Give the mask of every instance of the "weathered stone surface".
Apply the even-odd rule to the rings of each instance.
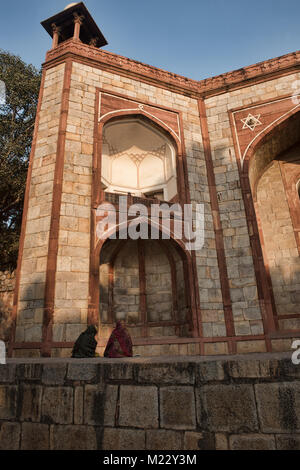
[[[81,381],[93,381],[97,376],[97,365],[93,364],[79,363],[71,363],[73,364],[69,364],[68,369],[67,378],[68,380]]]
[[[275,445],[275,437],[271,435],[252,434],[254,435],[248,434],[250,435],[236,435],[230,436],[229,441],[230,450],[275,450],[276,446]]]
[[[102,386],[92,385],[85,386],[84,399],[84,424],[107,426],[114,426],[115,424],[117,409],[118,387],[119,386],[111,385]]]
[[[75,387],[74,392],[74,424],[83,424],[84,412],[84,391],[83,387],[79,386],[81,387]]]
[[[182,448],[182,434],[178,432],[174,431],[160,430],[151,430],[146,432],[146,450],[176,450]]]
[[[214,381],[220,381],[224,380],[225,376],[224,369],[224,363],[220,361],[204,362],[197,365],[197,383],[202,383]]]
[[[271,341],[272,349],[273,352],[291,351],[291,339],[277,339]]]
[[[4,365],[0,364],[0,383],[13,383],[15,379],[15,376],[16,366],[12,364],[8,364]]]
[[[215,446],[216,450],[228,450],[228,439],[226,434],[216,433],[215,436]]]
[[[133,429],[107,428],[105,428],[103,433],[102,448],[104,450],[145,450],[145,431]]]
[[[120,404],[119,425],[128,427],[132,426],[143,429],[158,428],[158,392],[156,387],[144,386],[124,386],[126,385],[120,387]]]
[[[158,364],[153,366],[147,365],[138,368],[138,382],[143,383],[151,383],[153,384],[158,383],[163,384],[167,383],[174,384],[194,384],[195,380],[195,369],[193,364],[182,364]]]
[[[160,390],[160,409],[161,427],[169,429],[196,429],[195,396],[193,387],[187,387],[179,386],[177,387],[162,387]]]
[[[27,364],[18,364],[17,369],[17,377],[21,379],[24,379],[28,381],[40,381],[42,376],[43,366],[42,364],[38,364],[31,363]]]
[[[237,353],[240,354],[246,354],[250,353],[261,352],[261,353],[266,352],[266,345],[264,340],[258,340],[254,341],[238,341],[237,344]]]
[[[288,359],[283,359],[280,361],[278,361],[277,369],[278,371],[278,376],[291,378],[300,379],[300,369],[299,365],[293,364],[293,363],[290,358],[286,358]]]
[[[276,444],[277,450],[300,450],[300,435],[292,434],[294,435],[285,434],[283,435],[276,435]]]
[[[17,387],[15,386],[0,386],[0,419],[10,419],[15,418],[16,414],[16,405],[17,391]]]
[[[228,344],[224,342],[220,342],[216,343],[205,343],[204,346],[204,350],[206,355],[210,356],[219,355],[228,354]]]
[[[272,361],[264,360],[266,361],[260,360],[242,360],[238,362],[236,361],[230,361],[227,363],[227,367],[229,375],[234,378],[261,378],[270,377],[273,372],[272,364],[269,363]]]
[[[173,362],[149,360],[145,363],[143,358],[114,361],[92,361],[99,369],[98,377],[93,384],[79,380],[67,381],[68,386],[54,383],[63,380],[66,369],[62,359],[56,364],[49,359],[34,360],[36,364],[30,363],[31,359],[23,359],[22,367],[9,364],[16,371],[15,382],[0,386],[0,448],[49,449],[49,434],[52,449],[122,449],[174,450],[249,449],[299,449],[299,427],[300,387],[296,370],[290,366],[290,354],[278,355],[273,360],[271,355],[232,359],[228,363],[223,359],[194,359],[195,374],[196,384],[189,384],[172,384],[160,374],[170,366],[168,377],[175,379]],[[153,362],[156,386],[143,382],[137,382]],[[191,363],[189,359],[175,363],[181,367]],[[92,364],[87,359],[80,364]],[[10,376],[10,372],[5,371],[5,377]]]
[[[272,281],[272,287],[278,315],[295,314],[299,312],[300,300],[295,293],[299,293],[299,254],[296,250],[296,242],[290,210],[288,199],[286,185],[288,180],[289,163],[286,164],[284,173],[282,173],[280,162],[275,158],[272,163],[268,160],[269,165],[262,175],[259,171],[255,178],[259,178],[257,188],[257,209],[259,213],[260,221],[260,227],[263,233],[265,254],[268,260],[268,268]],[[284,141],[283,134],[272,141],[272,153],[266,143],[261,146],[254,159],[260,161],[259,168],[262,163],[270,154],[275,157],[274,150],[280,152],[280,148]],[[299,320],[295,319],[285,320],[281,319],[278,326],[284,330],[299,328]],[[290,126],[288,141],[290,146],[293,139]],[[294,194],[292,198],[298,197]]]
[[[19,423],[11,422],[4,422],[1,424],[0,433],[0,450],[19,450],[20,442],[20,431],[21,427]]]
[[[243,430],[247,432],[254,431],[258,429],[254,391],[252,386],[243,384],[239,385],[226,385],[220,384],[218,385],[206,385],[200,388],[197,392],[197,411],[198,423],[204,429],[209,431],[224,432],[242,432]]]
[[[214,434],[210,433],[188,432],[187,431],[184,435],[184,450],[215,450],[215,439]]]
[[[296,382],[293,383],[285,382],[284,383],[256,384],[255,389],[257,403],[258,413],[262,431],[279,433],[284,431],[287,432],[300,432],[300,419],[299,415],[300,405],[300,383]]]
[[[107,380],[116,381],[129,381],[133,380],[133,376],[134,366],[130,364],[114,364],[113,366],[107,365],[105,373],[105,376]]]
[[[49,426],[45,424],[31,423],[22,423],[21,440],[21,450],[49,450]]]
[[[75,342],[78,338],[80,335],[85,329],[83,325],[79,323],[80,324],[70,324],[66,325],[66,341],[68,342],[75,343]]]
[[[94,427],[90,426],[70,426],[52,425],[50,432],[50,450],[98,450],[98,439],[100,435]]]
[[[29,328],[25,328],[25,341],[28,342],[40,342],[42,339],[42,327],[38,325],[36,325]]]
[[[21,421],[26,421],[39,422],[40,420],[41,414],[42,386],[28,385],[24,385],[19,388],[18,405],[21,409],[20,417]]]
[[[66,364],[56,364],[54,365],[44,365],[43,369],[42,378],[42,383],[46,384],[47,385],[63,385],[64,383],[66,372]]]
[[[24,358],[38,358],[40,357],[40,353],[39,350],[35,349],[29,349],[25,348],[27,349],[19,349],[15,350],[14,355],[15,358],[23,359]],[[31,379],[34,380],[36,379]]]
[[[41,421],[50,424],[71,424],[73,420],[73,389],[69,387],[48,387],[43,390],[42,407],[42,414]]]

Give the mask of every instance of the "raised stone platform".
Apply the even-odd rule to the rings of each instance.
[[[76,360],[72,359],[9,359],[7,366],[0,365],[0,449],[51,449],[156,450],[300,449],[300,367],[292,364],[291,353],[238,355],[237,356],[201,357],[178,357]]]

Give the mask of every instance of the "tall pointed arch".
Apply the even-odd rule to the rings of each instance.
[[[295,179],[299,173],[300,153],[300,134],[299,130],[300,118],[299,106],[286,113],[265,129],[250,143],[244,155],[242,163],[238,161],[241,178],[241,185],[247,218],[260,301],[263,314],[265,332],[270,333],[280,330],[293,330],[289,325],[295,325],[295,329],[299,329],[296,323],[300,323],[300,316],[296,311],[300,307],[299,299],[287,305],[284,313],[284,302],[279,300],[280,295],[278,285],[284,284],[280,270],[275,268],[272,251],[271,247],[272,243],[278,244],[277,251],[281,249],[279,241],[275,242],[279,235],[279,231],[273,225],[272,234],[267,232],[271,226],[266,220],[271,217],[272,209],[276,220],[276,211],[280,211],[279,204],[285,204],[284,210],[294,228],[293,241],[296,251],[300,241],[299,231],[295,230],[295,218],[300,210],[300,205],[296,199],[297,194]],[[294,168],[286,170],[293,154],[298,163]],[[299,262],[294,260],[292,264],[297,279],[300,267]],[[279,191],[282,195],[277,204],[271,201],[272,194],[279,196]],[[284,285],[286,300],[288,304],[286,293],[292,290],[292,286]],[[274,187],[277,175],[280,187]],[[287,183],[289,176],[291,185]],[[265,205],[263,208],[263,200],[265,200]]]

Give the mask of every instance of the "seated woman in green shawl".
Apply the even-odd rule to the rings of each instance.
[[[79,336],[74,345],[72,353],[72,358],[90,358],[95,357],[95,353],[97,345],[97,330],[95,326],[91,325]]]

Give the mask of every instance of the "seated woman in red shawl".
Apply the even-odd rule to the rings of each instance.
[[[125,326],[124,320],[119,320],[116,325],[116,327],[113,331],[110,337],[108,342],[104,353],[104,357],[113,358],[132,357],[133,353],[132,352],[132,343],[131,338]]]

